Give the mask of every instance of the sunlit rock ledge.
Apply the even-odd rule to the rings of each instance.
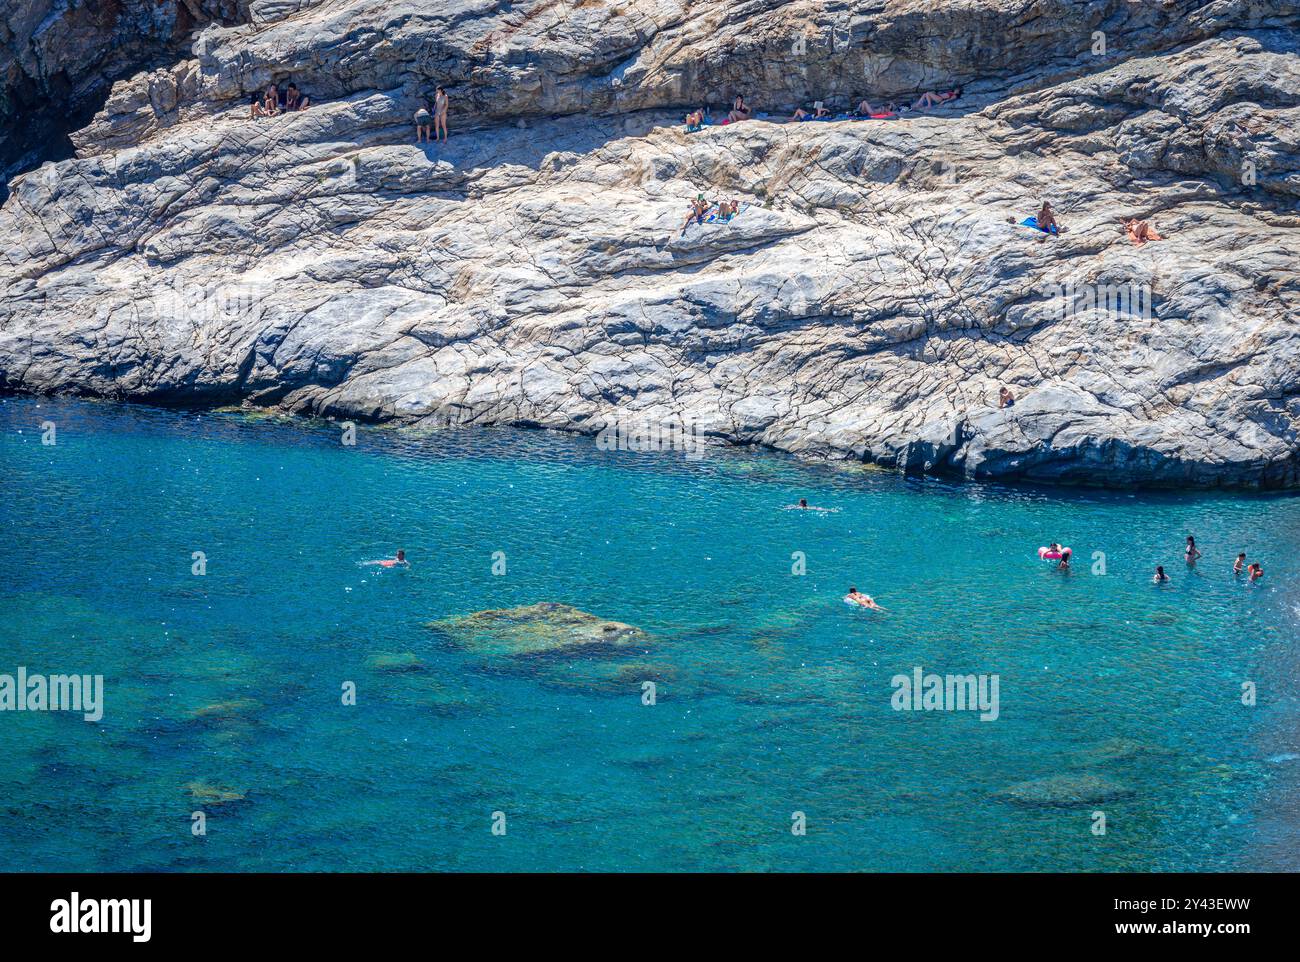
[[[763,445],[813,458],[863,460],[912,472],[1086,483],[1290,488],[1300,484],[1295,428],[1300,420],[1297,266],[1300,249],[1300,17],[1293,2],[1092,3],[1011,1],[827,3],[450,3],[438,8],[383,0],[321,3],[252,4],[245,25],[201,31],[189,59],[118,82],[100,113],[73,137],[79,156],[16,177],[0,216],[0,389],[193,404],[250,403],[305,414],[422,424],[464,411],[466,422],[534,425],[595,434],[613,423],[682,424],[708,440]],[[894,120],[782,123],[796,104],[893,99],[957,83],[966,88],[958,104]],[[416,146],[410,115],[439,82],[452,93],[451,142]],[[307,112],[252,120],[248,96],[268,82],[292,79],[315,98]],[[718,116],[736,91],[769,118],[684,133],[683,108],[708,101]],[[734,220],[680,229],[693,196],[740,201]],[[1051,239],[1018,224],[1049,199],[1067,232]],[[1149,219],[1166,239],[1134,247],[1119,226],[1125,215]],[[1014,408],[997,407],[1001,385],[1016,393]]]

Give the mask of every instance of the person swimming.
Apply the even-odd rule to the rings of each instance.
[[[401,567],[410,567],[409,561],[407,561],[404,550],[399,549],[396,553],[396,558],[378,560],[363,562],[363,565],[367,565],[378,566],[386,568]]]
[[[1170,580],[1164,571],[1163,566],[1157,565],[1153,579],[1154,583],[1158,584],[1166,582]]]
[[[859,592],[856,588],[851,586],[847,594],[844,599],[845,602],[858,605],[871,610],[883,611],[887,610],[880,606],[869,596]]]
[[[1242,573],[1246,566],[1246,552],[1241,552],[1236,559],[1233,568],[1233,573],[1238,576]]]
[[[1256,563],[1252,563],[1248,566],[1249,580],[1250,583],[1254,583],[1259,579],[1263,577],[1264,573],[1261,564],[1257,562]]]
[[[1061,548],[1057,546],[1061,553],[1060,559],[1058,565],[1058,570],[1069,570],[1070,566],[1071,550],[1067,548]]]
[[[803,510],[826,513],[834,513],[838,511],[838,508],[826,508],[809,505],[805,498],[800,498],[797,504],[789,505],[785,506],[785,510]]]
[[[1193,535],[1189,535],[1186,540],[1185,557],[1187,563],[1191,565],[1202,556],[1201,552],[1197,549]]]

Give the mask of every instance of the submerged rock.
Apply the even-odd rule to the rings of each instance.
[[[413,652],[403,652],[401,653],[378,653],[370,655],[366,660],[365,665],[368,669],[381,672],[392,672],[396,673],[421,671],[425,668]]]
[[[612,621],[564,604],[545,602],[508,609],[486,610],[432,622],[427,625],[460,646],[481,655],[527,656],[582,650],[628,647],[645,641],[648,637],[640,628],[620,622]]]
[[[656,700],[678,693],[679,672],[672,665],[639,661],[634,662],[583,661],[561,665],[556,665],[546,672],[542,682],[546,687],[610,696],[642,697],[644,682],[653,682],[656,687]]]
[[[245,720],[261,707],[260,703],[248,698],[239,698],[226,701],[214,703],[202,706],[191,711],[188,717],[193,720],[199,722],[218,723],[228,721]]]
[[[238,790],[197,781],[185,784],[184,788],[188,790],[193,801],[199,804],[209,806],[217,806],[241,802],[247,799],[245,792]]]
[[[1019,804],[1038,806],[1066,806],[1078,804],[1092,804],[1131,796],[1135,792],[1130,787],[1104,776],[1088,773],[1070,773],[1015,784],[998,793],[997,797]]]

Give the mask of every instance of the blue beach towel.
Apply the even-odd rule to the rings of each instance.
[[[1026,226],[1042,232],[1052,234],[1054,235],[1059,233],[1057,227],[1054,227],[1049,230],[1044,231],[1039,227],[1035,216],[1032,215],[1021,222],[1021,226]]]

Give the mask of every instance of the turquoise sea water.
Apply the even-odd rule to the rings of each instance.
[[[363,426],[351,448],[332,424],[10,397],[0,400],[0,671],[102,673],[106,713],[97,725],[69,713],[0,712],[0,870],[1227,870],[1295,867],[1300,659],[1296,655],[1300,499],[1219,494],[1138,494],[914,481],[858,468],[812,467],[762,451],[721,452],[693,462],[676,455],[600,451],[590,439],[506,429],[412,433]],[[519,660],[464,651],[424,624],[439,617],[554,600],[643,628],[650,638],[633,652]],[[973,712],[895,712],[890,678],[925,671],[998,674],[1000,718],[985,723]],[[1000,795],[1009,785],[1059,776],[1121,793],[1105,803],[1024,804]],[[1064,576],[1034,555],[1050,539],[1075,548],[1075,571]],[[1265,563],[1266,583],[1251,587],[1229,573],[1238,549]],[[376,655],[415,656],[423,671],[387,672],[367,663]],[[871,614],[840,603],[852,583],[890,609]],[[414,563],[408,572],[360,567],[401,547]],[[1181,561],[1182,539],[1194,532],[1206,556],[1192,571]],[[783,511],[800,496],[835,513]],[[657,680],[657,704],[642,705],[642,675]],[[1164,563],[1172,584],[1151,585],[1153,564]],[[191,834],[195,810],[207,813],[207,835]],[[792,812],[805,813],[808,834],[792,835]],[[345,681],[357,684],[357,705],[340,703]],[[1257,705],[1241,704],[1244,681],[1257,685]],[[41,444],[43,421],[56,424],[57,444]],[[206,575],[192,574],[192,552],[206,553]],[[1093,835],[1093,812],[1105,811],[1107,834]],[[493,552],[505,552],[506,574],[492,574]],[[505,812],[506,834],[492,834],[493,812]],[[1106,574],[1093,574],[1093,552],[1104,552]],[[806,559],[806,575],[791,574],[795,551]]]

